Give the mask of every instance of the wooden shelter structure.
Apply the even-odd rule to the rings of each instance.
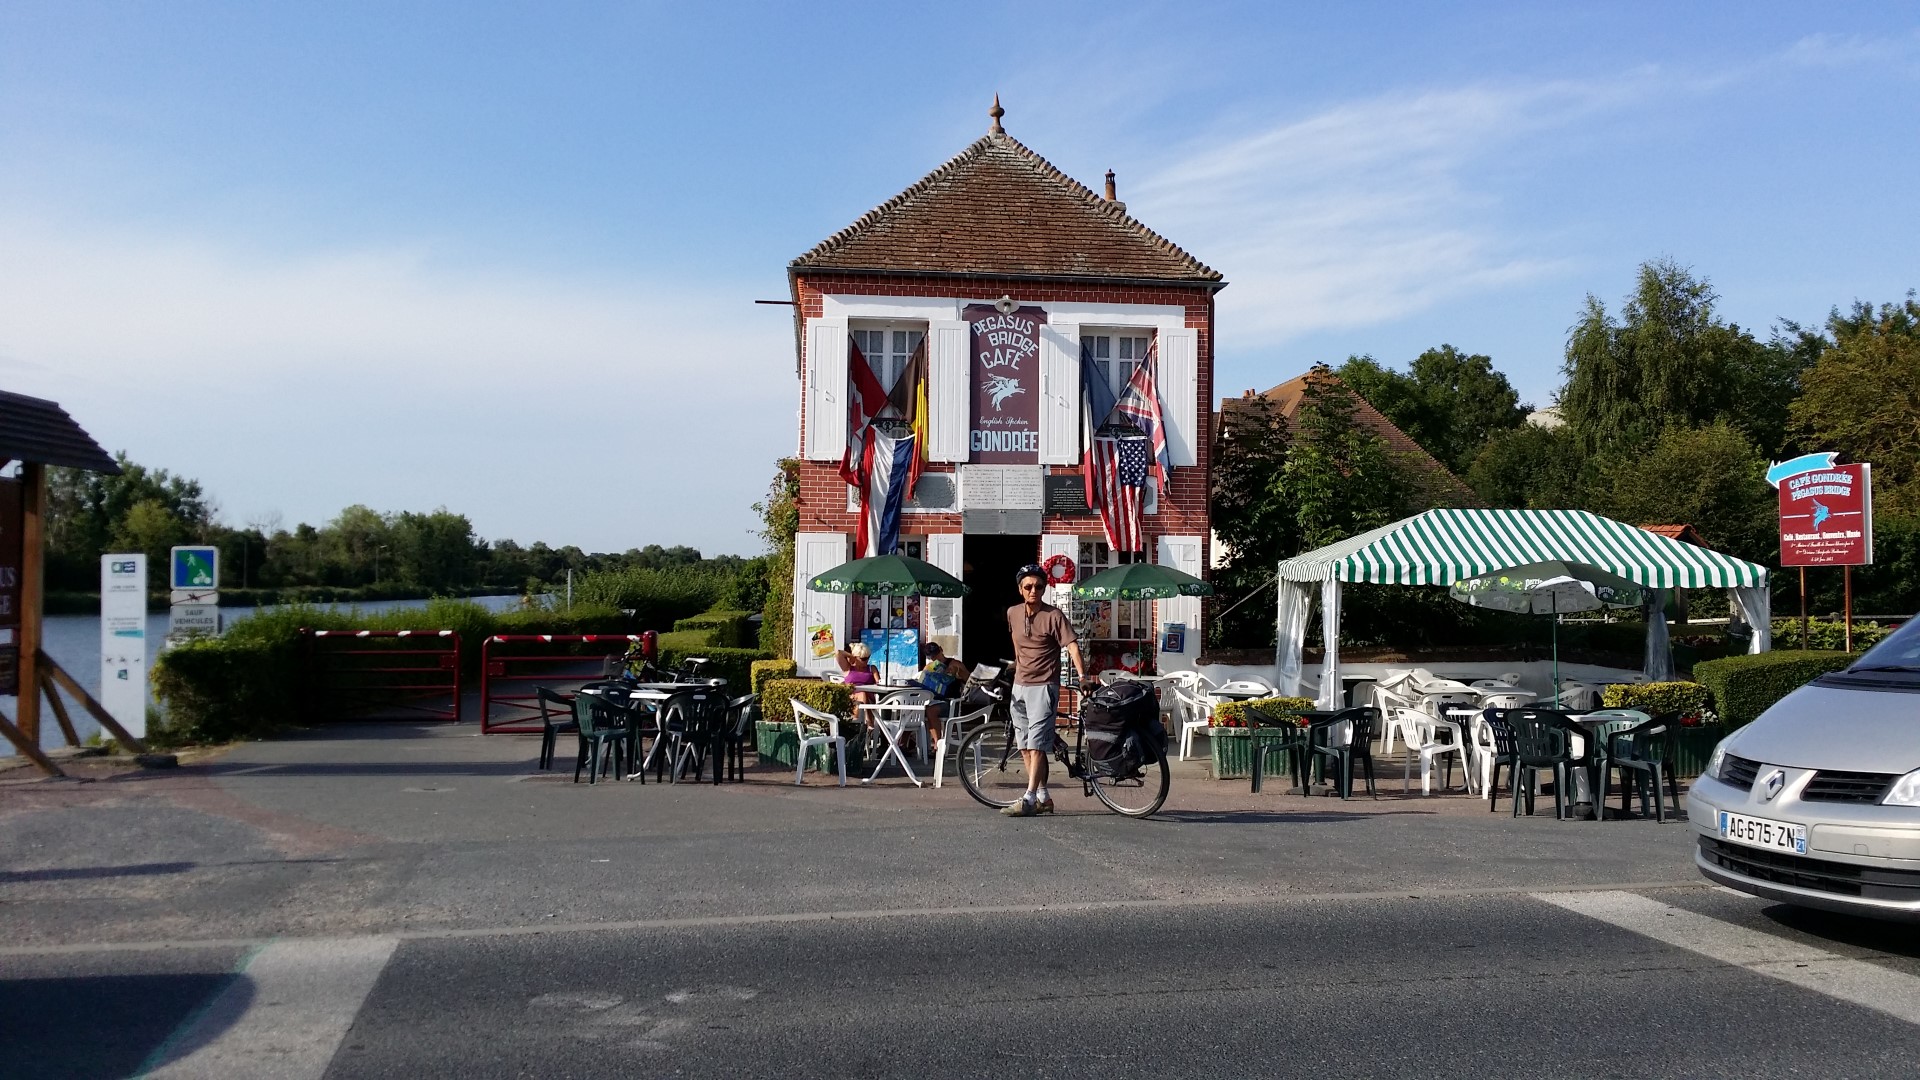
[[[0,734],[50,776],[65,774],[40,748],[41,702],[43,693],[69,745],[79,746],[79,740],[58,689],[77,700],[123,747],[141,754],[146,747],[42,650],[47,467],[59,466],[117,475],[121,467],[55,402],[0,390],[0,462],[20,464],[17,478],[0,479],[0,694],[16,695],[17,706],[12,720],[0,715]]]

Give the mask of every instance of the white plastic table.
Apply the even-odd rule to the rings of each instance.
[[[924,764],[927,760],[927,727],[925,719],[926,704],[875,703],[856,705],[856,713],[872,713],[872,723],[882,734],[886,747],[872,774],[860,782],[867,784],[877,778],[889,758],[897,760],[908,778],[918,787],[923,785],[902,751],[900,743],[909,731],[918,731],[917,755]]]

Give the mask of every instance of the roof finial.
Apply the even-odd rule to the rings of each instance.
[[[1004,134],[1004,130],[1001,124],[1001,117],[1005,115],[1005,111],[1002,107],[996,91],[994,98],[993,107],[988,111],[992,121],[989,134]]]

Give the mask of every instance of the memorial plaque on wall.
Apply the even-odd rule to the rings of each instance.
[[[1086,500],[1085,478],[1076,475],[1049,475],[1044,478],[1045,488],[1044,511],[1051,514],[1077,514],[1090,512],[1091,508]]]
[[[975,463],[1039,464],[1039,403],[1040,327],[1048,319],[1042,307],[1021,307],[1006,315],[990,304],[967,305],[962,314],[970,329],[971,379],[974,390],[968,460]]]

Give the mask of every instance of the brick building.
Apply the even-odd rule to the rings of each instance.
[[[1214,298],[1222,276],[1128,215],[1108,175],[1104,197],[1078,183],[1003,131],[996,101],[990,132],[930,174],[796,259],[788,266],[798,348],[800,485],[793,654],[804,668],[823,672],[834,665],[818,646],[890,625],[911,628],[969,661],[1007,655],[1004,610],[1017,600],[1012,575],[1021,565],[1067,555],[1082,577],[1127,558],[1109,551],[1098,514],[1087,508],[1082,480],[1082,365],[1117,394],[1142,359],[1153,354],[1171,467],[1166,490],[1151,482],[1142,519],[1145,557],[1198,575],[1208,560]],[[813,575],[855,556],[859,496],[838,474],[849,439],[849,364],[865,362],[882,388],[891,388],[923,347],[926,367],[927,469],[902,513],[900,550],[939,565],[974,587],[967,600],[894,601],[813,593],[805,587]],[[1167,624],[1186,626],[1184,650],[1157,659],[1163,670],[1191,666],[1202,638],[1198,600],[1083,605],[1074,611],[1097,670],[1131,656],[1153,665]]]

